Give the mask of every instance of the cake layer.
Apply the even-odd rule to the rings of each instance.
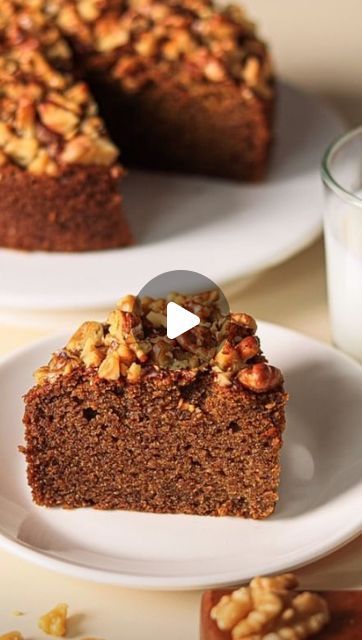
[[[98,78],[91,80],[93,91],[109,126],[112,138],[122,146],[122,158],[126,165],[149,169],[202,174],[234,179],[255,181],[263,178],[266,171],[271,141],[271,125],[273,113],[273,100],[265,101],[252,94],[244,100],[239,89],[231,81],[217,87],[208,83],[182,84],[170,75],[166,78],[158,79],[137,92],[128,92],[118,81],[107,82]],[[111,117],[115,110],[120,116],[116,119]]]
[[[54,176],[44,174],[36,175],[15,166],[7,166],[0,169],[0,246],[28,250],[59,251],[65,252],[98,250],[128,245],[132,240],[128,226],[122,215],[121,208],[121,197],[119,193],[119,180],[120,170],[116,167],[111,168],[92,165],[73,165],[64,168],[61,173]]]
[[[101,509],[120,509],[169,513],[184,513],[204,515],[227,515],[262,518],[271,514],[276,503],[280,469],[279,458],[284,422],[285,394],[281,391],[257,395],[238,386],[231,390],[218,385],[210,374],[199,374],[188,383],[188,375],[168,372],[152,373],[136,383],[102,380],[93,373],[76,370],[70,374],[31,391],[26,397],[25,432],[28,479],[35,502],[40,505],[71,507],[92,506]]]

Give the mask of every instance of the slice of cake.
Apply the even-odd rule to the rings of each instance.
[[[50,27],[40,12],[29,8],[25,11],[15,10],[12,3],[5,2],[0,12],[0,246],[32,250],[65,251],[85,251],[122,246],[131,242],[130,232],[122,214],[119,184],[123,171],[117,163],[118,151],[108,136],[96,105],[85,83],[75,81],[71,73],[72,53],[55,26]]]
[[[125,163],[148,168],[205,174],[241,180],[258,180],[265,175],[272,134],[272,123],[274,99],[274,83],[270,57],[266,46],[257,36],[255,27],[238,6],[219,8],[209,0],[188,0],[168,2],[164,0],[125,0],[121,2],[92,3],[92,10],[85,11],[85,2],[71,0],[61,7],[56,17],[57,23],[78,51],[90,82],[105,115],[113,137],[121,146]]]
[[[139,300],[131,296],[122,299],[105,323],[85,322],[63,349],[53,355],[49,363],[36,372],[36,385],[25,396],[25,446],[28,480],[35,503],[46,506],[83,507],[208,515],[229,515],[264,518],[273,512],[277,500],[280,469],[279,456],[285,422],[284,409],[286,399],[281,372],[267,363],[260,349],[254,320],[246,314],[221,315],[214,291],[189,298],[176,293],[167,300],[146,298]],[[166,306],[169,299],[201,317],[201,324],[173,340],[168,339],[166,333]]]

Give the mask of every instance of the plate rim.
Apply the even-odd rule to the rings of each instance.
[[[0,530],[0,548],[33,564],[72,577],[103,584],[108,584],[137,589],[181,591],[186,590],[194,590],[216,586],[223,586],[251,579],[252,575],[240,578],[240,573],[237,569],[225,572],[207,573],[202,575],[174,576],[155,576],[114,572],[92,567],[67,559],[56,558],[45,551],[37,549],[6,534]],[[296,561],[292,561],[286,557],[284,562],[267,562],[265,572],[270,574],[297,568],[316,561],[340,548],[360,535],[362,528],[362,515],[359,519],[353,526],[345,526],[343,532],[339,529],[323,543],[319,545],[317,550],[306,548]],[[362,369],[357,361],[337,349],[332,345],[321,341],[297,331],[278,324],[259,320],[258,325],[262,332],[271,329],[287,337],[292,336],[305,339],[313,346],[321,347],[326,351],[354,368],[356,373],[362,374]],[[55,340],[61,342],[67,334],[62,332],[36,340],[5,355],[0,358],[0,369],[33,352],[48,345],[54,345]]]
[[[44,552],[35,550],[27,545],[5,536],[0,532],[0,548],[20,558],[40,567],[66,576],[100,584],[118,586],[131,589],[144,589],[152,591],[192,591],[209,588],[224,587],[238,583],[244,583],[250,581],[255,575],[247,574],[240,579],[240,571],[235,570],[223,573],[210,573],[203,576],[164,577],[154,576],[144,576],[112,572],[101,569],[88,567],[82,564],[56,558]],[[357,524],[352,530],[346,528],[342,535],[337,536],[328,543],[320,547],[319,553],[305,552],[297,562],[274,563],[270,562],[264,571],[265,575],[272,575],[297,569],[317,561],[340,549],[360,536],[361,532],[361,524]]]

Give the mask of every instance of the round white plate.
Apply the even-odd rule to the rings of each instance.
[[[321,156],[327,145],[343,129],[340,119],[317,100],[289,87],[280,86],[276,138],[272,163],[267,180],[259,184],[242,184],[221,180],[131,171],[124,183],[125,207],[138,244],[127,249],[77,254],[28,253],[0,249],[0,306],[12,309],[74,309],[108,307],[123,293],[138,292],[148,280],[164,271],[185,268],[203,273],[207,267],[208,276],[219,284],[235,277],[247,276],[284,260],[312,242],[321,231],[322,209],[319,170]]]
[[[47,360],[50,352],[65,342],[65,336],[45,340],[2,361],[0,368],[0,545],[9,551],[43,566],[82,578],[131,587],[165,589],[186,589],[233,583],[247,579],[256,574],[264,574],[293,568],[321,557],[353,538],[361,530],[362,406],[362,370],[356,363],[333,349],[301,335],[273,325],[259,323],[262,343],[272,362],[283,368],[290,397],[288,423],[283,451],[280,501],[274,515],[265,521],[176,515],[158,515],[116,511],[104,512],[88,509],[70,511],[37,507],[32,502],[26,482],[24,461],[16,446],[22,442],[22,395],[32,383],[30,372]]]

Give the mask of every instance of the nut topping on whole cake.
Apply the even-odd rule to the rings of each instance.
[[[75,83],[69,74],[62,74],[52,67],[38,47],[31,46],[28,40],[0,54],[0,80],[1,84],[0,99],[0,161],[2,166],[8,163],[13,163],[36,174],[56,175],[62,166],[70,164],[114,165],[119,151],[107,137],[103,122],[97,115],[97,107],[85,83]]]
[[[197,0],[175,1],[167,3],[154,0],[129,0],[121,3],[121,12],[107,5],[102,9],[100,3],[89,2],[85,11],[84,3],[72,1],[59,11],[58,23],[68,35],[83,35],[83,44],[96,52],[112,54],[116,50],[123,50],[125,55],[120,59],[114,58],[113,74],[120,79],[126,89],[137,90],[151,79],[154,66],[161,75],[176,71],[180,60],[183,64],[182,74],[193,81],[202,79],[215,83],[233,81],[260,93],[266,98],[271,97],[270,84],[272,80],[271,65],[264,46],[256,37],[254,25],[249,21],[239,6],[228,6],[222,10],[217,9],[207,0]]]
[[[144,375],[149,375],[152,370],[168,369],[173,371],[188,370],[188,378],[199,369],[211,367],[220,386],[227,386],[237,381],[250,390],[258,392],[267,392],[281,385],[283,381],[280,370],[266,363],[260,349],[259,339],[255,336],[256,326],[255,320],[247,314],[222,315],[219,307],[217,290],[192,296],[172,294],[165,299],[137,298],[129,295],[121,299],[116,309],[111,312],[106,322],[85,322],[70,339],[64,349],[54,355],[47,366],[39,368],[35,375],[38,385],[53,381],[60,375],[66,375],[79,366],[97,368],[99,377],[109,380],[126,379],[130,382],[136,382]],[[166,306],[171,300],[200,317],[201,321],[199,325],[172,340],[166,336]]]
[[[14,13],[18,14],[17,21],[20,29],[36,33],[47,46],[48,56],[62,51],[67,45],[60,37],[56,38],[56,24],[62,33],[75,40],[76,46],[95,54],[109,54],[114,76],[120,79],[126,89],[136,90],[149,80],[155,66],[160,73],[175,72],[178,62],[188,62],[183,67],[183,73],[195,81],[202,79],[215,83],[232,81],[259,93],[266,99],[272,97],[271,85],[272,75],[270,59],[262,42],[257,39],[255,26],[240,7],[232,5],[217,10],[210,0],[175,0],[168,2],[157,0],[120,0],[120,2],[92,0],[40,0],[30,5],[24,0],[7,0],[2,23],[14,21]]]

